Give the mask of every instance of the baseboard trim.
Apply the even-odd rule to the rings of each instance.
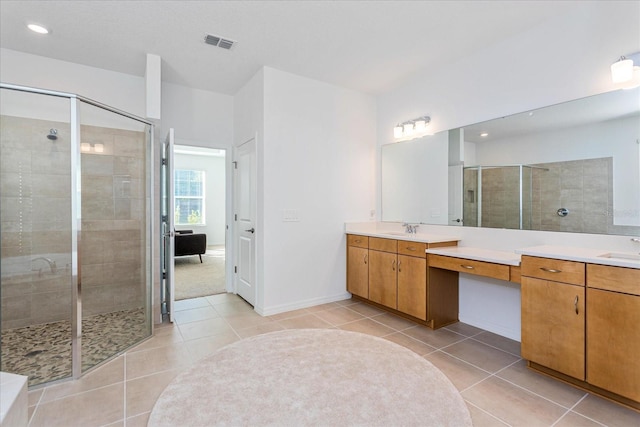
[[[345,300],[351,298],[351,294],[347,292],[344,292],[337,295],[309,299],[281,305],[260,308],[255,306],[255,311],[262,316],[268,316],[305,308],[328,303]]]

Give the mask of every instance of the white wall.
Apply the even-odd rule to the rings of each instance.
[[[264,127],[262,171],[263,191],[263,244],[261,256],[265,261],[261,279],[264,290],[263,315],[346,298],[345,219],[367,217],[374,206],[374,175],[376,107],[372,97],[328,84],[269,68],[264,68]],[[283,222],[284,209],[297,210],[299,222]]]
[[[196,233],[205,233],[207,236],[207,245],[225,245],[226,232],[225,228],[226,204],[225,200],[226,194],[226,161],[225,157],[217,156],[209,156],[185,154],[181,154],[175,153],[174,160],[175,169],[181,169],[200,170],[205,172],[205,204],[206,226],[186,225],[176,225],[176,229],[191,229]]]
[[[214,92],[190,88],[169,83],[162,82],[162,136],[166,135],[170,127],[175,129],[176,138],[186,145],[214,148],[231,148],[233,144],[233,96],[220,94]]]
[[[75,93],[141,117],[145,117],[145,81],[143,77],[126,74],[25,53],[7,49],[0,47],[0,81],[8,83],[64,92]]]
[[[640,2],[582,2],[573,14],[556,17],[538,27],[448,64],[443,64],[440,69],[419,74],[402,86],[378,98],[378,145],[391,142],[393,126],[410,118],[426,114],[431,115],[433,132],[445,130],[612,90],[609,67],[619,56],[640,50]],[[460,320],[515,339],[520,339],[519,290],[506,282],[499,282],[461,275],[460,284]],[[511,250],[516,248],[552,242],[567,246],[599,245],[618,250],[638,250],[627,237],[505,230],[438,227],[433,228],[424,226],[422,231],[432,229],[442,233],[461,235],[463,246],[480,246]],[[378,206],[380,206],[380,180],[377,184]]]

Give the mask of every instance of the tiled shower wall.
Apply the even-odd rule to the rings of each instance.
[[[613,211],[613,159],[609,157],[592,159],[540,164],[536,165],[549,170],[535,170],[533,177],[533,229],[540,230],[594,233],[607,233],[612,224],[613,217],[609,214]],[[569,210],[569,214],[565,217],[561,217],[557,213],[558,208],[565,208]]]
[[[593,159],[537,164],[535,168],[523,167],[523,229],[593,233],[607,233],[612,231],[613,191],[613,158],[598,158]],[[517,167],[483,168],[482,173],[482,227],[519,229],[519,171]],[[477,169],[464,169],[464,202],[463,206],[465,226],[477,226],[478,198],[478,187]],[[563,218],[556,212],[561,208],[568,208],[569,214]]]
[[[145,286],[145,223],[145,176],[146,141],[144,132],[85,126],[81,126],[81,142],[91,144],[88,151],[82,153],[82,227],[81,240],[82,298],[84,316],[128,309],[144,306]],[[95,153],[96,144],[102,144],[103,153]]]
[[[0,169],[2,173],[0,178],[1,262],[1,324],[2,330],[71,318],[71,288],[70,284],[71,242],[70,144],[70,124],[5,116],[0,116]],[[51,128],[58,129],[58,140],[52,141],[46,138]],[[51,269],[48,262],[38,257],[44,257],[56,263],[56,269]]]
[[[69,124],[22,118],[1,116],[2,135],[0,153],[2,163],[1,198],[2,329],[6,329],[62,320],[71,320],[71,211],[70,150]],[[83,311],[84,316],[144,306],[145,284],[145,175],[145,133],[82,125],[81,130],[82,142],[94,144],[90,152],[82,153],[82,212],[80,257]],[[46,138],[50,128],[58,129],[58,139],[52,142]],[[53,271],[47,262],[37,257],[46,257],[57,263]],[[103,153],[93,151],[98,143],[103,145]]]

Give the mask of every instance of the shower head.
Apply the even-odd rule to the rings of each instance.
[[[52,128],[47,136],[48,139],[53,140],[57,140],[57,129]]]

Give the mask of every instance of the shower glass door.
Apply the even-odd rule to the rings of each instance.
[[[81,258],[79,263],[82,307],[81,338],[82,372],[119,353],[151,334],[150,314],[151,304],[149,254],[149,177],[150,126],[144,123],[99,107],[81,102],[80,111],[81,204],[79,213],[80,247]]]
[[[1,340],[0,370],[28,376],[30,386],[70,377],[79,378],[81,374],[151,335],[151,275],[152,174],[150,166],[152,151],[152,125],[144,120],[77,95],[0,83],[0,256]]]
[[[0,370],[28,376],[30,386],[72,376],[72,316],[73,294],[72,290],[71,165],[71,118],[69,98],[44,94],[17,91],[1,88],[0,93],[0,252],[1,342]]]

